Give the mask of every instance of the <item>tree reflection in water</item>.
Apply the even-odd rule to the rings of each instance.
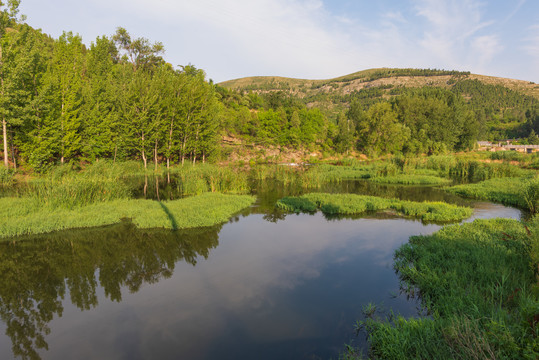
[[[150,284],[171,276],[177,261],[184,261],[194,266],[201,257],[207,259],[211,250],[218,245],[219,233],[223,225],[186,231],[138,230],[129,222],[125,221],[120,224],[104,228],[78,230],[21,238],[0,244],[0,271],[2,278],[0,285],[0,317],[7,327],[6,334],[11,338],[13,355],[17,357],[39,359],[38,349],[49,349],[45,338],[50,332],[48,325],[53,318],[62,316],[63,308],[62,302],[69,291],[71,302],[81,310],[90,310],[98,305],[96,290],[100,286],[110,300],[120,302],[122,298],[122,287],[133,293],[146,283]]]

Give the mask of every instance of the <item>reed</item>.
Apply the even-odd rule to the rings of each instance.
[[[226,167],[221,167],[209,164],[202,164],[195,166],[187,165],[185,166],[172,168],[170,173],[174,176],[177,181],[178,191],[183,195],[194,195],[209,192],[234,193],[235,194],[246,193],[249,191],[248,180],[248,176],[246,172],[238,168]]]

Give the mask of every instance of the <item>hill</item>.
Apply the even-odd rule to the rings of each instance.
[[[505,78],[473,74],[467,72],[421,69],[401,69],[380,68],[361,71],[332,79],[318,80],[299,79],[273,76],[262,76],[248,77],[221,82],[219,85],[227,89],[243,91],[251,91],[259,93],[281,90],[286,91],[301,98],[308,98],[320,94],[333,93],[343,95],[364,89],[384,87],[388,89],[395,87],[410,87],[414,88],[428,86],[448,88],[452,87],[456,82],[464,80],[477,80],[484,84],[502,86],[525,95],[532,96],[539,99],[539,85],[532,82]]]

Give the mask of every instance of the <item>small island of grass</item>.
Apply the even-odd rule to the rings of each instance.
[[[380,197],[351,194],[310,193],[297,197],[286,197],[279,200],[276,204],[277,207],[286,211],[295,212],[313,212],[319,209],[325,214],[332,215],[347,215],[358,214],[370,211],[393,210],[397,213],[402,215],[421,219],[423,221],[458,221],[467,218],[473,214],[472,208],[462,207],[441,202],[418,202],[381,198]]]
[[[130,219],[138,228],[151,228],[180,229],[211,226],[228,221],[232,215],[249,206],[254,202],[254,197],[246,195],[225,195],[218,193],[206,193],[201,195],[172,201],[158,201],[138,199],[120,199],[69,208],[41,205],[32,198],[0,198],[0,237],[4,237],[43,233],[74,228],[93,227],[108,225],[118,223],[125,218]]]
[[[446,185],[451,183],[452,181],[449,179],[442,178],[437,176],[428,175],[408,174],[400,174],[396,176],[373,177],[368,180],[376,183],[387,184],[412,185]]]

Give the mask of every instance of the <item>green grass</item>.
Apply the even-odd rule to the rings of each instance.
[[[451,183],[451,180],[430,175],[408,174],[401,174],[401,175],[381,177],[373,177],[368,180],[376,183],[389,184],[414,185],[446,185]]]
[[[247,172],[231,167],[225,167],[209,164],[201,164],[194,166],[188,165],[171,168],[171,174],[177,179],[180,193],[184,195],[192,195],[201,194],[207,192],[215,192],[241,194],[249,192],[248,180],[248,176]],[[166,177],[166,170],[163,170],[163,176]]]
[[[277,207],[286,211],[295,212],[313,212],[319,209],[324,213],[330,215],[348,215],[359,214],[370,211],[392,210],[402,215],[411,217],[418,218],[424,221],[457,221],[469,217],[473,212],[472,208],[462,207],[441,202],[417,202],[383,198],[371,196],[348,194],[311,193],[297,197],[286,197],[279,200],[276,204]]]
[[[138,228],[156,228],[179,229],[210,226],[225,222],[235,213],[248,206],[254,202],[254,198],[246,195],[225,195],[217,193],[208,193],[202,195],[178,200],[161,202],[149,200],[119,199],[67,209],[67,208],[44,205],[34,198],[0,198],[0,237],[43,233],[73,228],[94,227],[118,223],[124,218],[129,218]]]
[[[537,219],[526,225],[518,221],[506,219],[477,220],[472,223],[449,226],[430,236],[414,236],[395,253],[395,268],[400,275],[402,288],[411,296],[419,296],[423,307],[431,314],[430,318],[408,319],[398,316],[391,316],[387,319],[369,318],[358,323],[358,328],[366,329],[371,346],[371,358],[393,359],[536,359],[539,355],[539,291],[536,278],[537,260]]]
[[[516,178],[506,178],[492,179],[474,184],[457,185],[446,189],[448,192],[462,196],[471,198],[499,202],[507,205],[516,206],[528,210],[533,213],[537,212],[539,204],[539,177],[531,178],[520,177]]]
[[[431,156],[424,158],[415,158],[405,159],[403,165],[401,166],[404,173],[414,173],[418,174],[418,170],[432,170],[437,172],[437,176],[445,177],[460,181],[469,182],[475,182],[482,181],[494,178],[511,177],[518,177],[533,174],[533,171],[525,169],[507,162],[499,163],[491,163],[483,161],[485,156],[481,154],[468,153],[464,155],[441,155]]]

